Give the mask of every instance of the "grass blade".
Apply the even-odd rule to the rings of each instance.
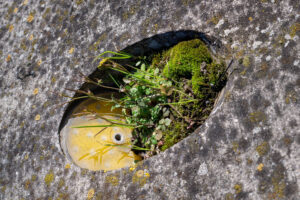
[[[109,73],[110,78],[111,78],[116,85],[120,88],[120,84],[115,80],[113,76]]]
[[[94,128],[109,127],[125,127],[132,128],[136,127],[136,125],[124,124],[111,124],[107,125],[98,125],[82,126],[75,126],[70,128]]]
[[[110,59],[114,60],[127,59],[134,57],[133,56],[125,52],[119,52],[119,53],[111,51],[106,51],[102,53],[97,56],[93,61],[94,63],[97,59],[104,58]],[[109,53],[114,55],[116,56],[104,57],[103,56],[103,55],[108,54],[109,54]]]

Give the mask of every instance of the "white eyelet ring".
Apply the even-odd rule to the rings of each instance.
[[[114,133],[112,139],[114,143],[119,144],[123,144],[124,142],[124,137],[122,133]]]

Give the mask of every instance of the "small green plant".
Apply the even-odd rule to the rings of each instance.
[[[132,151],[141,152],[144,157],[150,156],[168,148],[185,137],[203,123],[208,116],[213,107],[215,98],[226,80],[224,64],[215,63],[207,48],[199,41],[186,44],[193,44],[192,48],[200,48],[200,50],[190,50],[183,44],[173,50],[167,51],[148,57],[135,57],[129,54],[122,52],[115,52],[107,51],[99,55],[95,60],[102,58],[97,67],[101,69],[106,68],[123,75],[121,79],[117,79],[111,73],[109,75],[115,86],[108,89],[116,90],[123,95],[121,98],[104,99],[108,102],[113,102],[112,109],[122,109],[122,114],[120,117],[126,121],[120,121],[104,119],[111,123],[109,125],[89,126],[81,126],[75,128],[98,127],[104,128],[116,126],[128,127],[133,128],[131,145]],[[92,83],[100,87],[108,88],[108,86],[104,85],[101,79],[93,80],[86,78],[86,82]],[[99,98],[90,92],[80,91],[84,96],[76,98]],[[178,51],[173,59],[174,51],[180,47],[186,53],[193,52],[189,55],[179,56]],[[186,57],[192,59],[196,56],[200,56],[190,64]],[[120,64],[119,60],[124,60],[128,58],[128,62],[124,64]],[[107,144],[106,147],[121,146],[118,144]],[[96,118],[103,118],[103,116],[94,114]],[[115,56],[103,57],[110,53]],[[184,62],[179,59],[184,58]]]
[[[114,69],[125,74],[125,78],[123,80],[123,84],[118,84],[120,87],[120,91],[125,94],[124,97],[119,100],[115,101],[115,105],[111,108],[121,108],[127,124],[135,124],[136,126],[133,132],[133,136],[134,140],[133,143],[149,149],[154,150],[158,143],[156,135],[157,131],[164,131],[171,125],[169,101],[168,103],[168,97],[174,93],[180,94],[180,89],[176,87],[173,83],[161,74],[159,69],[150,67],[149,63],[140,60],[136,63],[136,67],[130,67],[135,70],[134,73],[127,72],[119,69]],[[188,99],[191,101],[196,101],[193,99]],[[173,102],[172,104],[175,104],[180,102]]]

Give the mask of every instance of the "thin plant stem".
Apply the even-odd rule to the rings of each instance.
[[[179,102],[167,103],[161,103],[158,105],[176,105],[185,104],[198,101],[199,100],[194,99],[192,100]]]
[[[102,58],[111,59],[118,60],[123,59],[127,59],[132,58],[132,55],[128,54],[124,52],[119,52],[119,53],[111,51],[106,51],[102,53],[96,57],[93,61],[94,62],[98,59]],[[116,56],[108,57],[104,57],[102,56],[109,53],[114,55],[118,55]]]
[[[109,127],[123,127],[132,128],[136,127],[136,125],[122,124],[111,124],[107,125],[97,125],[81,126],[74,126],[71,128],[94,128]]]
[[[131,145],[121,144],[105,144],[105,146],[109,146],[120,147],[131,147],[131,149],[143,151],[148,151],[151,149],[139,147],[135,145]]]
[[[115,80],[113,76],[109,73],[110,78],[113,80],[116,85],[120,88],[120,84]]]

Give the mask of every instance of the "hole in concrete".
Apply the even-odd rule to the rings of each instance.
[[[226,83],[226,65],[219,56],[224,53],[219,41],[202,33],[193,31],[179,31],[165,33],[148,38],[126,48],[122,51],[133,56],[129,59],[123,60],[104,59],[100,62],[101,67],[92,73],[74,96],[72,101],[67,108],[60,125],[60,143],[63,151],[67,157],[80,167],[92,170],[114,170],[132,165],[137,161],[147,158],[168,148],[190,134],[205,121],[213,108],[217,96]],[[92,94],[93,98],[82,98]]]
[[[117,144],[118,143],[123,141],[123,135],[119,133],[118,133],[114,135],[114,140]]]

